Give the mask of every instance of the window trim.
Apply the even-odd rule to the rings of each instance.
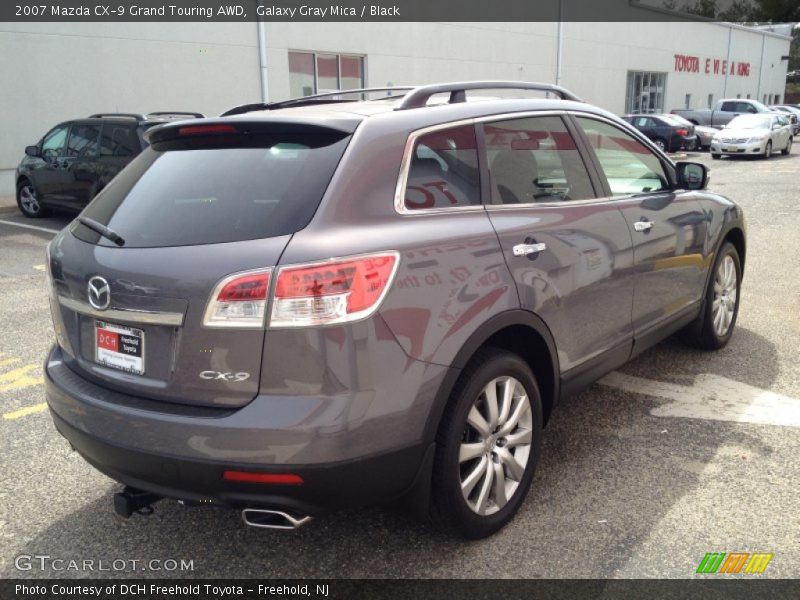
[[[394,205],[397,213],[403,215],[412,215],[448,214],[455,212],[471,212],[484,210],[483,195],[483,177],[481,177],[481,203],[474,205],[416,209],[410,209],[405,206],[405,196],[411,164],[413,159],[413,154],[418,138],[433,132],[465,126],[476,127],[476,118],[455,121],[434,125],[410,132],[406,142],[395,192]],[[478,154],[479,171],[483,176],[483,172],[480,145],[478,141],[476,150]]]
[[[663,153],[643,134],[631,125],[620,119],[625,126],[621,128],[619,123],[599,114],[571,109],[573,110],[532,110],[491,115],[457,120],[426,127],[410,132],[406,141],[395,191],[394,206],[396,213],[403,216],[443,215],[464,212],[488,211],[538,207],[550,208],[619,201],[644,194],[632,194],[624,196],[613,196],[595,154],[587,142],[580,126],[572,117],[586,117],[603,122],[621,129],[641,142],[659,159],[667,174],[670,188],[655,193],[672,192],[676,190],[675,168],[671,160]],[[564,121],[579,149],[592,181],[596,197],[591,199],[500,205],[486,203],[488,169],[485,165],[485,151],[482,128],[478,130],[477,125],[489,122],[536,116],[560,116]],[[481,204],[477,205],[418,209],[409,209],[405,207],[405,192],[415,143],[418,138],[431,132],[470,124],[475,127],[478,144],[478,159],[481,172]]]

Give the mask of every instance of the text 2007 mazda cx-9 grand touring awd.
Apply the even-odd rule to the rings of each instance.
[[[708,170],[701,164],[673,163],[641,134],[616,117],[554,86],[513,82],[472,82],[393,90],[394,96],[353,101],[326,95],[272,104],[237,107],[219,118],[169,123],[148,132],[150,146],[114,179],[48,248],[48,277],[57,342],[46,362],[47,399],[57,428],[90,464],[127,487],[115,496],[116,511],[127,516],[162,497],[239,508],[248,524],[276,528],[295,528],[327,510],[392,500],[403,501],[447,531],[475,539],[496,532],[516,514],[531,484],[548,418],[559,397],[576,391],[676,331],[699,348],[718,349],[728,342],[735,326],[745,254],[745,233],[742,210],[727,198],[705,191]],[[477,90],[499,88],[547,91],[551,98],[466,98]]]

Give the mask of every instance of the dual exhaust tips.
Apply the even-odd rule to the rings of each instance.
[[[310,522],[313,517],[306,515],[294,515],[283,510],[252,508],[244,508],[242,512],[242,520],[246,525],[257,528],[281,530],[294,530]],[[114,508],[116,513],[123,518],[130,518],[134,513],[144,515],[152,514],[153,510],[152,505],[162,499],[161,496],[126,486],[123,491],[114,494]]]

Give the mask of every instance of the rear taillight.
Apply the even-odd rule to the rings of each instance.
[[[263,327],[270,280],[271,268],[236,274],[223,279],[216,287],[213,292],[205,312],[203,324],[208,327],[237,327],[258,328]]]
[[[686,129],[679,129],[676,131],[677,135],[684,136],[688,136],[688,130]]]
[[[283,267],[278,270],[269,327],[301,327],[344,323],[367,317],[376,310],[390,286],[399,261],[399,255],[395,252],[390,252],[302,265]]]

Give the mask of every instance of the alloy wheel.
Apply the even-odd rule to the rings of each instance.
[[[732,323],[736,308],[737,292],[737,272],[733,258],[728,255],[723,258],[717,269],[714,285],[714,297],[712,307],[712,315],[714,330],[718,337],[722,337],[726,335]]]
[[[31,185],[24,185],[20,190],[20,203],[25,210],[31,214],[36,214],[40,211],[41,207],[36,196],[36,192]]]
[[[471,510],[480,515],[490,515],[502,509],[515,494],[525,473],[531,453],[531,446],[533,438],[533,415],[530,401],[523,384],[512,376],[495,378],[486,385],[470,409],[459,452],[459,464],[462,495]]]

